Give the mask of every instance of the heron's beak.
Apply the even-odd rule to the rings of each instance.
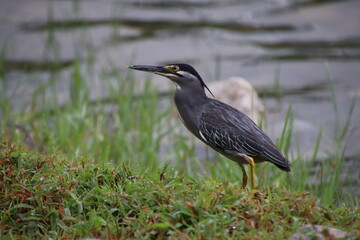
[[[170,76],[168,75],[173,74],[172,72],[162,66],[158,66],[144,65],[129,65],[128,68],[141,71],[150,72],[163,76]]]

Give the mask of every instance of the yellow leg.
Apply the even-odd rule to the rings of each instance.
[[[246,156],[245,155],[245,159],[250,165],[251,173],[250,178],[251,176],[251,183],[252,189],[255,189],[256,188],[255,179],[255,163],[252,157]]]
[[[244,165],[240,163],[238,163],[242,170],[243,174],[243,176],[242,189],[245,189],[247,184],[248,178]]]

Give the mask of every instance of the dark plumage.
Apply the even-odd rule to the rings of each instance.
[[[243,172],[243,188],[247,183],[247,175],[243,164],[250,164],[251,168],[251,177],[252,187],[255,188],[254,169],[254,163],[268,161],[274,164],[283,171],[290,171],[289,162],[281,153],[267,135],[248,117],[243,113],[232,107],[215,99],[208,98],[205,93],[205,88],[210,91],[200,76],[194,68],[187,64],[171,64],[163,66],[153,66],[137,65],[129,66],[129,68],[150,72],[167,77],[174,82],[177,86],[174,99],[180,116],[185,126],[197,137],[215,150],[239,164]]]
[[[232,155],[227,154],[228,151],[242,153],[254,158],[255,162],[260,162],[267,161],[271,162],[284,171],[290,171],[289,162],[280,152],[268,136],[247,116],[238,110],[232,107],[214,99],[210,99],[203,107],[202,112],[200,116],[199,123],[200,132],[206,143],[216,150],[232,159]]]

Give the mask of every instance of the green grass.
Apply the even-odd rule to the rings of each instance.
[[[267,163],[257,165],[259,191],[251,192],[239,190],[242,178],[241,172],[237,164],[217,154],[213,159],[200,160],[195,151],[195,139],[176,131],[182,124],[172,119],[173,106],[162,102],[150,79],[145,80],[142,89],[135,89],[137,83],[129,72],[112,69],[111,74],[104,73],[101,77],[108,98],[101,101],[91,100],[91,88],[79,63],[75,61],[69,86],[70,100],[61,106],[57,97],[58,76],[54,73],[49,80],[33,92],[32,101],[18,110],[12,110],[12,93],[8,92],[6,83],[1,76],[0,120],[1,162],[1,206],[0,233],[10,238],[41,236],[56,238],[67,236],[71,238],[89,236],[107,238],[160,238],[165,237],[200,238],[285,238],[305,223],[328,224],[351,232],[354,236],[359,234],[350,223],[359,223],[358,196],[347,195],[342,191],[344,184],[338,177],[344,160],[344,140],[356,101],[351,106],[344,126],[337,125],[338,134],[335,149],[321,164],[321,169],[315,174],[321,178],[318,184],[312,182],[311,168],[315,165],[322,132],[320,128],[318,140],[315,144],[312,159],[306,160],[289,152],[294,117],[290,108],[286,117],[283,133],[277,144],[292,161],[292,172],[288,174]],[[335,89],[333,89],[335,114],[337,109]]]
[[[118,165],[113,164],[101,165],[90,163],[87,159],[79,158],[70,163],[62,154],[43,155],[7,144],[0,144],[1,208],[1,234],[5,240],[19,237],[36,238],[70,239],[84,237],[96,237],[106,239],[161,239],[166,237],[172,239],[225,239],[229,238],[240,239],[285,239],[301,226],[307,224],[318,224],[336,227],[349,232],[350,236],[359,236],[360,222],[359,213],[344,206],[336,209],[319,206],[316,197],[306,192],[289,191],[282,187],[248,191],[241,190],[238,184],[222,183],[214,179],[202,178],[180,177],[171,169],[148,176],[132,170],[126,164]]]

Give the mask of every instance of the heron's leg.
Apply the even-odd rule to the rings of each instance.
[[[248,178],[244,165],[245,164],[242,164],[238,162],[238,163],[242,170],[243,176],[242,189],[245,189],[247,184]]]
[[[251,176],[250,174],[251,179],[251,183],[252,189],[255,189],[256,188],[255,179],[255,163],[252,157],[250,157],[246,155],[245,154],[244,159],[250,164],[251,172]]]

